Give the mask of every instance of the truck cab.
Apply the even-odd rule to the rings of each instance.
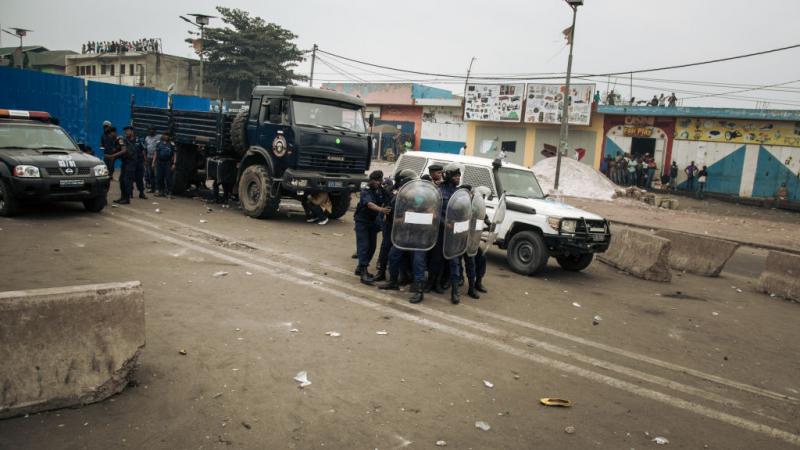
[[[486,200],[487,215],[492,220],[503,198],[505,205],[505,213],[502,221],[493,225],[496,237],[493,244],[506,251],[508,264],[515,272],[527,275],[535,274],[545,267],[549,258],[553,257],[564,270],[579,271],[589,266],[595,253],[605,252],[609,246],[611,237],[608,221],[597,215],[551,199],[543,193],[533,172],[522,166],[479,157],[426,152],[410,152],[402,155],[395,165],[394,174],[404,169],[411,169],[420,175],[427,174],[429,165],[438,164],[444,166],[455,164],[461,167],[462,175],[461,182],[472,187],[485,186],[492,192]]]
[[[308,194],[328,192],[333,206],[332,218],[340,217],[348,210],[351,194],[358,190],[369,168],[371,151],[367,124],[364,118],[364,103],[361,99],[332,91],[297,86],[279,87],[258,86],[253,91],[248,110],[240,112],[231,125],[231,138],[234,148],[241,148],[243,152],[237,174],[239,197],[245,214],[260,218],[275,216],[281,198],[294,198],[303,201]]]

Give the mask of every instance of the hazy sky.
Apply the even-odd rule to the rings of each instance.
[[[299,47],[309,50],[314,43],[331,52],[369,62],[427,72],[464,74],[472,56],[478,57],[472,72],[480,74],[528,74],[566,71],[567,50],[561,31],[570,24],[571,12],[563,0],[477,0],[333,1],[315,0],[269,1],[243,0],[228,2],[204,0],[70,1],[0,0],[0,25],[34,29],[25,44],[38,44],[53,49],[79,50],[82,43],[90,40],[135,39],[143,37],[160,37],[168,54],[193,56],[184,39],[190,26],[179,19],[177,15],[196,12],[214,14],[216,4],[241,8],[295,32]],[[692,62],[770,49],[800,43],[797,21],[800,16],[800,0],[586,0],[578,15],[573,72],[582,73],[613,72]],[[685,100],[684,105],[756,107],[758,101],[769,101],[769,108],[800,109],[800,48],[778,53],[694,68],[657,72],[633,76],[633,96],[643,99],[657,93],[675,91],[679,98],[744,89],[753,86],[799,81],[774,88],[726,95],[748,99],[713,97]],[[347,77],[322,64],[317,65],[315,80],[346,80],[352,76],[371,81],[388,78],[368,71],[386,72],[366,67],[352,67],[327,56]],[[628,97],[630,80],[624,76],[611,86]],[[464,82],[426,82],[460,92]],[[14,37],[3,34],[2,46],[17,45]],[[707,86],[708,82],[736,84],[731,87]],[[392,77],[409,80],[409,74],[391,73]],[[597,88],[604,92],[608,79],[602,79]],[[309,66],[306,62],[298,71],[308,73]],[[701,82],[699,86],[673,81]],[[426,81],[433,77],[414,77]]]

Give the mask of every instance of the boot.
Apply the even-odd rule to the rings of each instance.
[[[146,199],[148,198],[144,192],[145,191],[140,191],[139,194],[139,198],[142,199]]]
[[[459,289],[457,283],[452,283],[451,286],[451,303],[454,304],[459,304],[460,302],[460,296]]]
[[[468,279],[468,290],[467,292],[468,296],[474,299],[480,299],[480,296],[477,291],[475,285],[476,284],[474,280],[475,279]]]
[[[390,278],[388,282],[380,286],[379,287],[380,290],[399,290],[399,286],[398,281],[396,277],[390,275]],[[374,281],[378,281],[376,276]]]
[[[387,279],[386,276],[386,269],[383,267],[378,266],[376,273],[374,277],[374,282],[384,281]]]
[[[475,285],[475,289],[480,292],[483,293],[488,293],[488,291],[482,282],[482,278],[476,278]]]
[[[362,273],[364,269],[361,265],[357,266],[354,272],[354,274],[358,276]]]
[[[437,275],[431,275],[425,287],[424,292],[428,293],[432,291],[438,294],[442,294],[445,292],[441,287]]]
[[[420,281],[420,283],[414,283],[412,286],[412,290],[414,293],[409,300],[410,303],[415,304],[422,302],[424,298],[424,292],[423,285]]]
[[[373,285],[373,281],[374,281],[373,277],[368,271],[366,267],[361,271],[360,276],[360,282],[366,285]]]

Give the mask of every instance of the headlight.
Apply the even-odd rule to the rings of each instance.
[[[555,230],[559,230],[559,224],[560,218],[558,217],[547,217],[547,222],[550,227],[551,228]]]
[[[14,176],[24,178],[36,178],[40,177],[40,172],[38,167],[26,165],[19,165],[14,167]]]
[[[98,165],[93,167],[93,173],[95,177],[109,176],[108,175],[109,173],[106,165]]]
[[[567,233],[575,233],[577,222],[578,221],[572,220],[562,220],[561,225],[561,231]]]
[[[292,186],[301,187],[306,187],[308,184],[308,180],[304,179],[292,179],[290,183]]]

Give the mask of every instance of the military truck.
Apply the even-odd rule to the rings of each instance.
[[[193,185],[204,186],[207,179],[235,187],[245,214],[257,218],[273,218],[278,212],[281,199],[290,198],[304,201],[308,194],[328,192],[333,208],[330,218],[340,218],[348,210],[352,193],[360,188],[370,164],[371,144],[364,115],[364,102],[359,98],[327,90],[293,86],[280,87],[256,86],[253,91],[248,107],[237,113],[185,111],[132,105],[133,125],[140,137],[152,126],[157,132],[170,129],[177,152],[174,192],[179,195]]]

